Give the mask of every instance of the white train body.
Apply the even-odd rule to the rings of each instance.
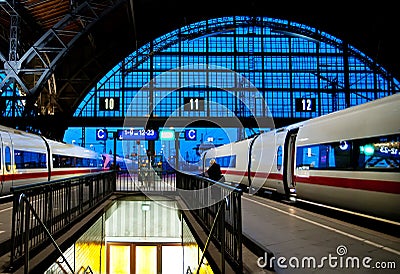
[[[116,156],[117,168],[120,170],[129,170],[129,171],[138,169],[138,167],[137,163],[135,164],[133,160],[127,158],[119,157],[121,156]],[[103,169],[105,169],[109,170],[112,168],[114,160],[114,156],[110,154],[106,154],[104,153],[100,155],[102,155],[103,163]]]
[[[216,158],[225,173],[226,180],[243,184],[255,191],[263,189],[309,201],[323,204],[394,221],[400,221],[400,146],[400,93],[381,99],[312,119],[283,128],[260,134],[252,138],[208,150],[203,155],[205,164],[209,158]],[[218,159],[222,156],[236,161],[227,166]]]
[[[231,182],[241,182],[244,184],[248,185],[248,180],[246,167],[248,166],[248,156],[240,154],[240,157],[237,157],[236,151],[244,152],[249,150],[250,140],[244,140],[239,142],[225,145],[218,147],[218,149],[211,149],[206,151],[203,155],[203,167],[204,171],[207,169],[211,158],[217,159],[222,168],[221,168],[224,172],[225,180]]]
[[[43,137],[6,127],[0,125],[0,196],[9,194],[11,186],[16,186],[48,181],[95,172],[102,170],[102,160],[101,155],[93,151],[77,146],[54,141]]]

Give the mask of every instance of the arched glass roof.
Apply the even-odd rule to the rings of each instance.
[[[399,92],[400,82],[372,59],[350,45],[320,30],[301,24],[284,20],[264,17],[249,17],[239,16],[213,19],[192,24],[170,32],[150,42],[129,55],[115,67],[92,89],[81,103],[74,116],[89,117],[147,117],[151,115],[157,117],[226,117],[233,116],[244,117],[251,115],[258,117],[295,118],[312,118]],[[201,99],[201,108],[188,110],[182,107],[192,99]]]

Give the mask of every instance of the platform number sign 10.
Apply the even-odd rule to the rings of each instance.
[[[315,112],[316,110],[316,102],[315,98],[296,98],[295,101],[295,108],[296,112]]]
[[[119,102],[120,98],[118,97],[100,97],[99,100],[99,110],[102,111],[119,111]]]
[[[203,111],[204,109],[204,98],[202,97],[185,97],[184,100],[184,110],[187,111]]]

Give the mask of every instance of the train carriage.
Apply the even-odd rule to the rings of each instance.
[[[229,181],[247,186],[251,193],[260,190],[281,194],[288,198],[330,206],[389,220],[400,222],[400,157],[400,94],[395,94],[377,100],[285,127],[269,131],[248,139],[208,150],[201,157],[206,158],[214,157],[218,160],[221,156],[236,159],[236,163],[225,167],[221,166]],[[238,174],[241,176],[230,176],[230,174]]]
[[[224,176],[226,181],[231,182],[240,182],[243,184],[248,185],[247,166],[248,168],[248,157],[242,155],[241,151],[248,151],[252,139],[247,139],[242,141],[221,146],[216,149],[211,149],[204,152],[202,156],[203,173],[208,169],[209,165],[211,159],[215,159],[217,163],[221,166],[221,170]]]
[[[81,175],[102,170],[102,160],[101,155],[93,151],[77,146],[47,139],[41,136],[2,126],[0,126],[0,196],[9,194],[11,186],[16,186],[41,182]]]
[[[400,206],[400,152],[399,148],[400,140],[400,94],[397,94],[315,119],[306,121],[299,130],[296,137],[296,165],[295,172],[296,196],[302,199],[314,201],[389,219],[400,220],[400,214],[398,210]]]

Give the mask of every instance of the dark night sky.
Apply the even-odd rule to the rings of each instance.
[[[400,14],[391,1],[377,1],[370,4],[366,2],[354,3],[350,1],[318,1],[314,2],[300,1],[236,0],[213,0],[191,1],[175,0],[171,1],[159,0],[138,0],[136,6],[136,13],[139,37],[148,38],[147,36],[156,33],[163,34],[173,30],[183,25],[203,20],[224,16],[242,15],[265,16],[290,20],[314,27],[345,41],[375,60],[388,71],[400,80],[400,57],[398,37],[400,33]]]

